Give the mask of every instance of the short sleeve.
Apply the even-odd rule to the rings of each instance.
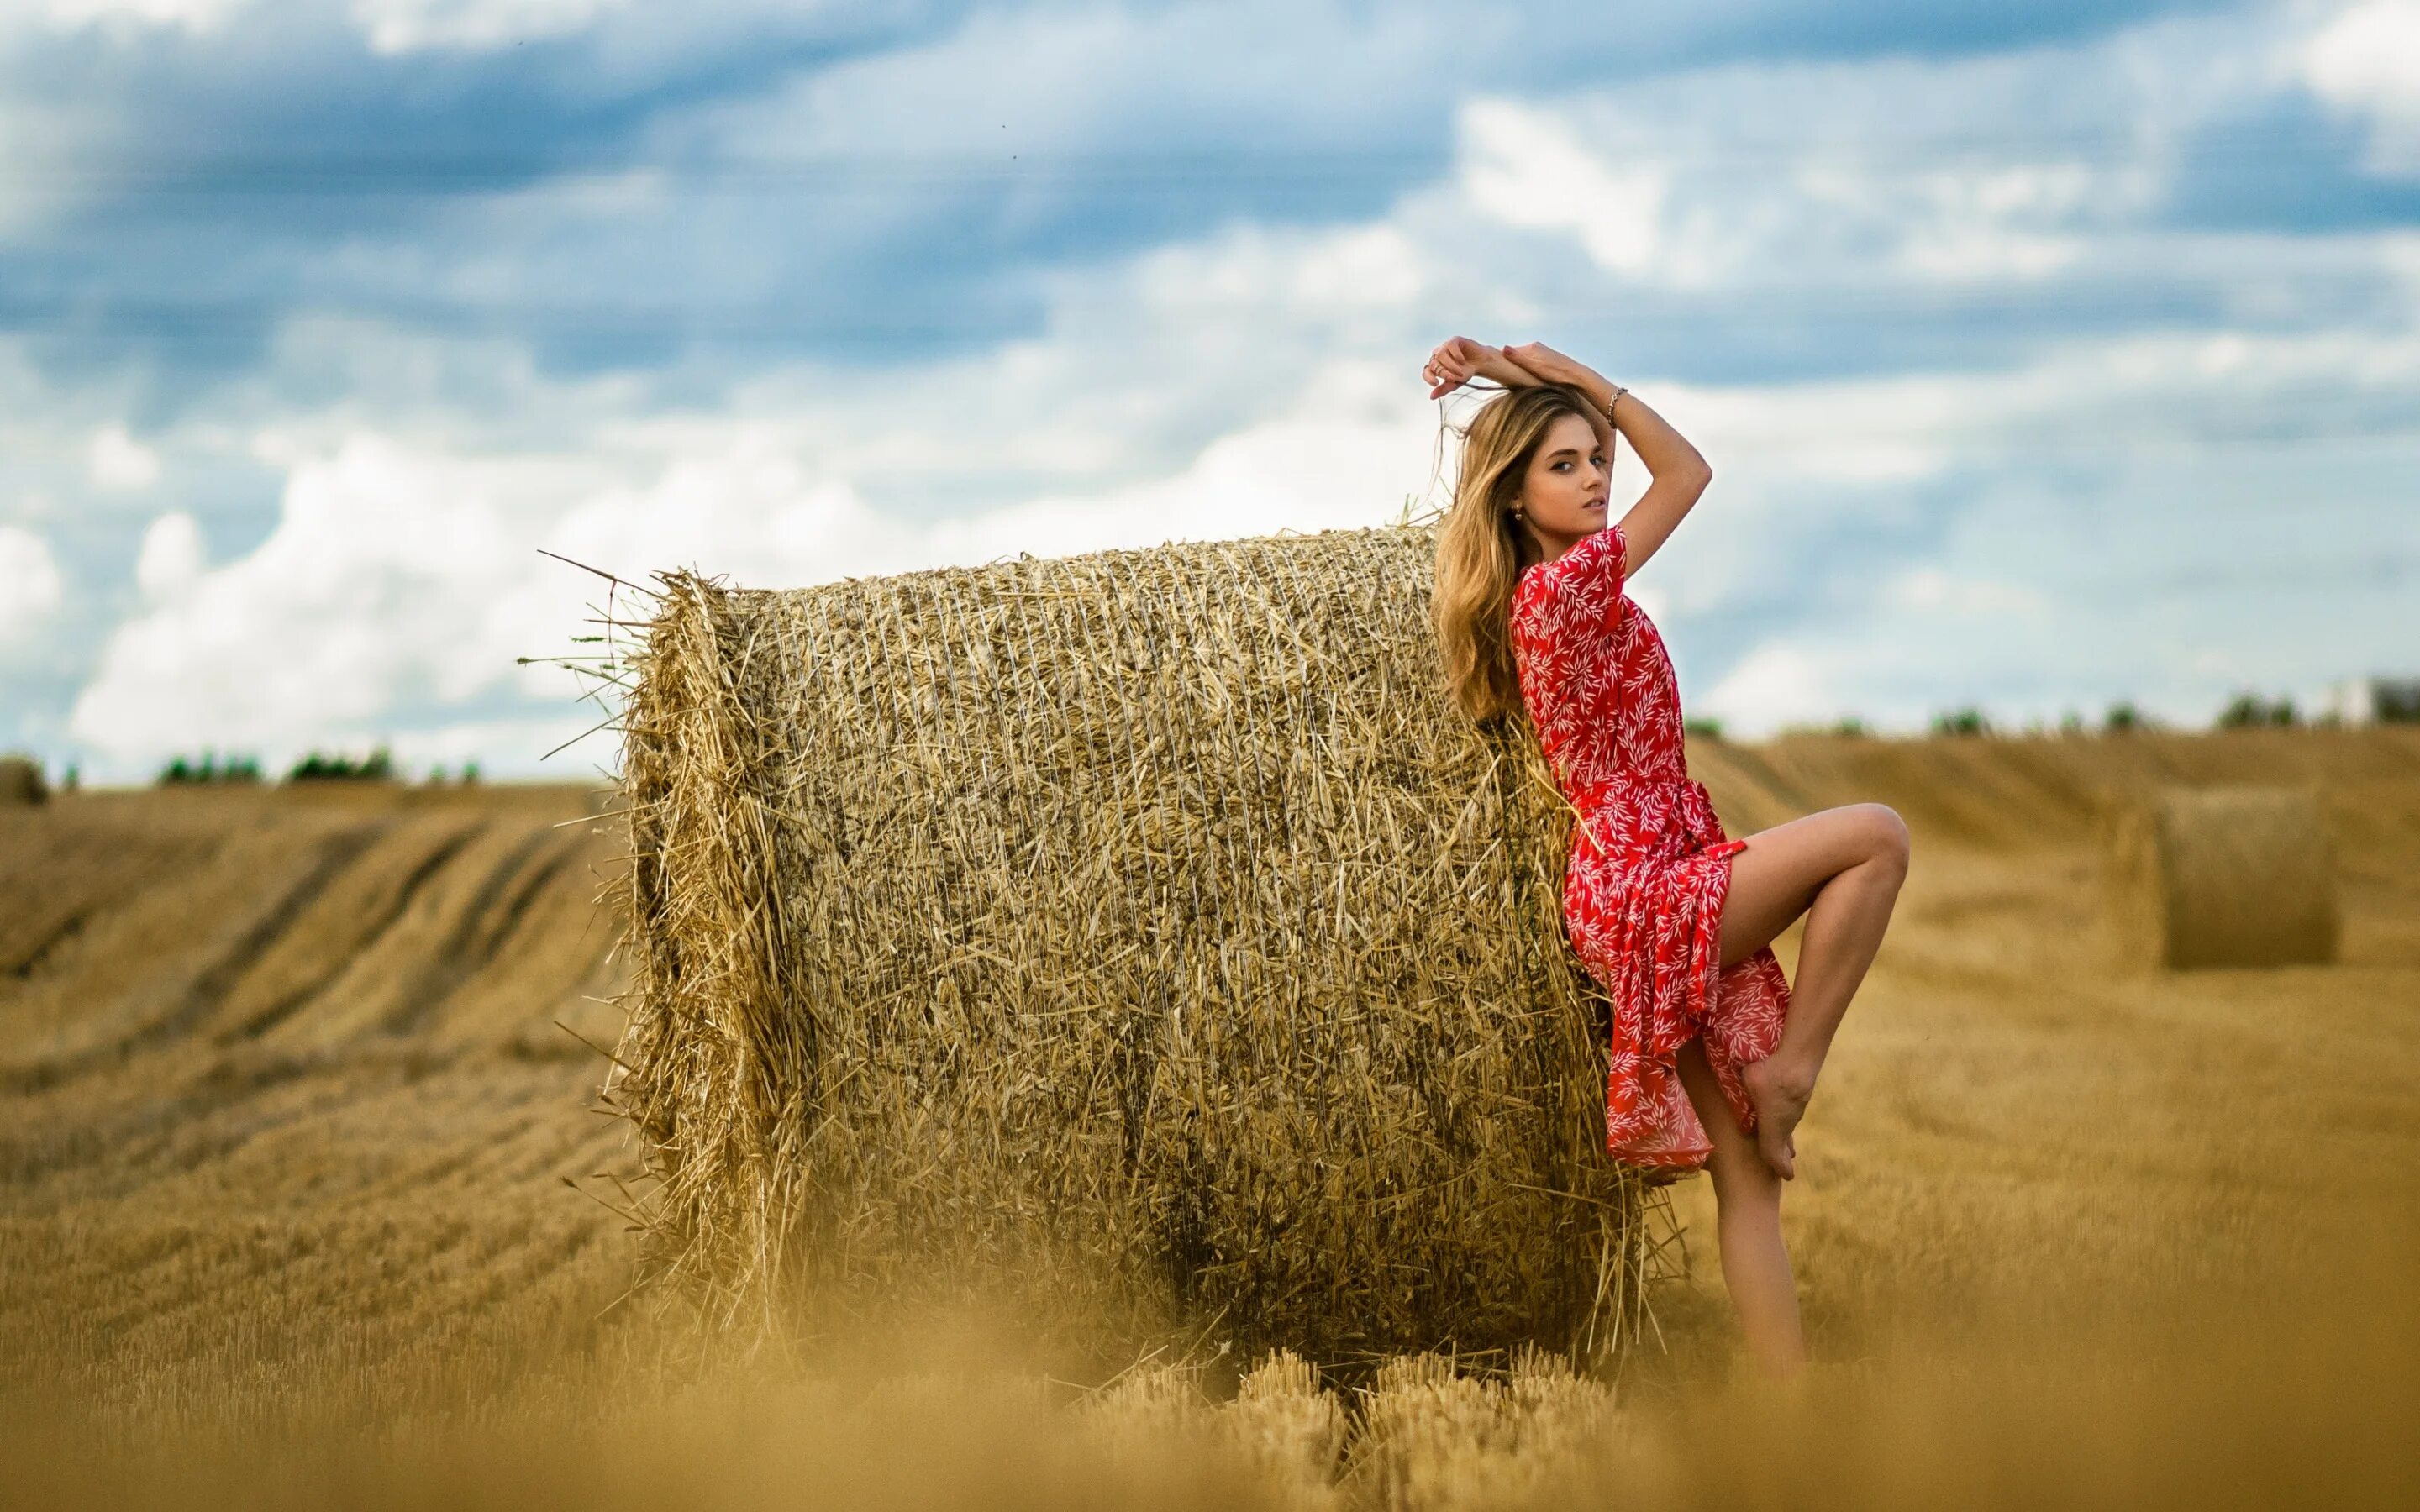
[[[1611,628],[1618,621],[1624,580],[1622,567],[1626,553],[1626,539],[1619,522],[1610,522],[1603,529],[1578,541],[1561,557],[1545,565],[1556,597],[1577,613],[1576,617]]]

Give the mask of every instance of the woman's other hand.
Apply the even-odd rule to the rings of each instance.
[[[1540,378],[1508,355],[1509,349],[1489,346],[1466,337],[1453,337],[1438,346],[1422,370],[1422,378],[1432,385],[1431,398],[1440,398],[1475,378],[1489,379],[1509,388],[1537,384]]]
[[[1584,364],[1541,343],[1534,342],[1497,349],[1500,359],[1525,371],[1530,382],[1557,382],[1588,388],[1591,379],[1600,387],[1605,386],[1602,378]]]

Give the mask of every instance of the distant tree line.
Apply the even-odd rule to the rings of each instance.
[[[356,782],[391,782],[402,779],[389,748],[382,745],[363,756],[312,750],[294,762],[283,776],[286,782],[351,781]],[[247,754],[225,755],[207,750],[197,757],[175,756],[159,771],[157,781],[163,786],[192,784],[259,784],[265,777],[257,757]],[[477,762],[467,762],[459,768],[459,782],[466,785],[478,783],[480,773]],[[442,785],[447,779],[442,765],[432,768],[427,779],[430,785]]]
[[[2272,697],[2247,688],[2233,693],[2212,719],[2213,730],[2273,727],[2335,728],[2344,721],[2333,711],[2306,717],[2288,694]],[[1966,704],[1935,712],[1929,719],[1929,733],[1935,736],[1979,736],[2015,733],[1994,722],[1978,705]],[[2118,700],[2108,704],[2098,725],[2101,733],[2116,734],[2169,728],[2132,700]],[[1780,733],[1859,736],[1873,733],[1861,719],[1851,714],[1829,723],[1793,723],[1783,726]],[[2375,701],[2373,718],[2380,723],[2420,723],[2420,700],[2381,696]],[[2085,715],[2071,709],[2057,720],[2056,731],[2066,734],[2084,734],[2089,728]],[[1692,717],[1683,720],[1686,733],[1721,739],[1721,724],[1715,719]],[[2036,723],[2025,725],[2021,733],[2037,733],[2042,727]]]
[[[175,756],[160,772],[158,781],[163,785],[210,783],[256,784],[263,779],[257,759],[248,755],[233,755],[222,760],[216,752],[205,751],[200,757],[190,759],[182,755]]]
[[[342,754],[326,754],[314,750],[298,761],[287,773],[288,782],[334,780],[355,781],[390,781],[396,777],[390,751],[383,745],[375,748],[365,758],[357,759]]]

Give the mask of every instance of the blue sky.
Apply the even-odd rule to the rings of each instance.
[[[1445,494],[1419,362],[1444,335],[1551,342],[1636,388],[1707,453],[1717,481],[1632,590],[1673,646],[1685,706],[1747,734],[1850,714],[1894,731],[1968,702],[2012,725],[2126,700],[2199,725],[2238,687],[2315,702],[2339,678],[2420,667],[2420,5],[1643,6],[1601,22],[1559,6],[818,6],[754,0],[667,7],[584,0],[31,0],[0,11],[0,741],[104,779],[141,779],[172,752],[393,746],[407,763],[582,778],[613,754],[602,736],[539,763],[589,717],[565,673],[515,661],[568,650],[593,585],[542,549],[633,576],[690,564],[763,585],[1156,541],[1373,523]]]

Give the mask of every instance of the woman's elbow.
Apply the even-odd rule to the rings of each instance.
[[[1684,490],[1694,497],[1712,482],[1712,467],[1695,447],[1683,440],[1671,451],[1648,462],[1651,477],[1670,488]]]

